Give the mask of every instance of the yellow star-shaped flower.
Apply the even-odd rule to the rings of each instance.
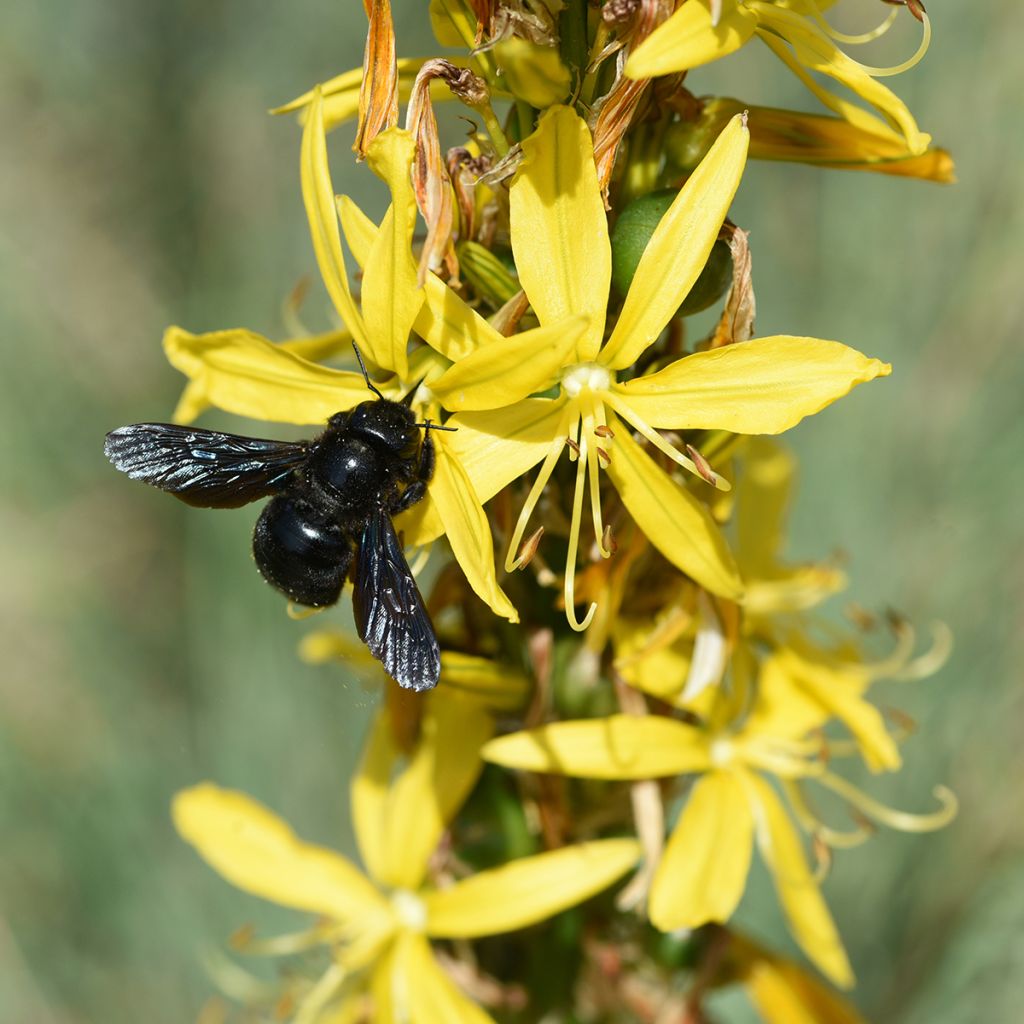
[[[441,700],[430,698],[421,741],[402,772],[392,777],[399,758],[386,711],[378,716],[352,789],[353,818],[366,874],[339,853],[300,840],[286,823],[247,795],[206,783],[179,792],[173,802],[173,819],[178,831],[220,875],[245,891],[284,906],[321,916],[312,936],[332,948],[332,966],[297,1009],[295,1020],[310,1024],[359,1006],[369,993],[375,1002],[374,1021],[431,1024],[438,1021],[482,1024],[492,1019],[459,990],[434,957],[431,939],[469,939],[506,932],[537,923],[596,894],[626,873],[639,857],[639,843],[630,839],[596,840],[516,860],[438,888],[427,882],[428,858],[480,772],[479,745],[492,733],[492,721],[480,702],[449,693]]]
[[[537,131],[523,143],[523,161],[510,189],[512,247],[521,283],[543,329],[558,328],[558,337],[524,334],[478,347],[430,384],[431,393],[447,408],[458,410],[448,445],[460,458],[482,503],[539,462],[543,464],[515,527],[506,557],[506,570],[518,567],[517,553],[531,515],[567,442],[577,466],[565,577],[566,610],[574,629],[587,627],[595,607],[580,622],[574,610],[574,576],[586,488],[596,543],[607,556],[599,495],[600,473],[605,471],[634,520],[668,560],[716,594],[735,600],[743,593],[739,573],[726,544],[705,506],[670,478],[630,436],[635,431],[679,465],[697,473],[697,464],[663,438],[658,429],[715,429],[750,434],[781,432],[845,394],[857,384],[890,373],[890,366],[832,341],[778,335],[686,356],[649,375],[618,379],[659,336],[702,271],[739,183],[747,151],[748,133],[741,116],[732,120],[684,186],[650,238],[622,307],[605,339],[611,268],[608,226],[597,180],[590,131],[572,109],[558,106],[543,114]],[[442,319],[458,308],[457,297],[442,285],[428,290],[426,304]],[[556,387],[557,398],[538,397]],[[720,489],[729,483],[713,476]]]

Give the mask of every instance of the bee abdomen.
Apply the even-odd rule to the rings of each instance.
[[[321,607],[333,604],[339,599],[353,556],[353,543],[338,525],[316,514],[310,504],[300,497],[284,495],[272,499],[263,509],[255,527],[253,538],[253,552],[258,568],[268,582],[296,603],[314,607]]]

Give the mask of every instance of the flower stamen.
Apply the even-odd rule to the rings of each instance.
[[[568,432],[569,423],[574,411],[570,405],[564,411],[550,448],[525,502],[510,541],[505,563],[505,572],[512,572],[522,567],[513,553],[518,551],[530,518],[553,472],[559,456],[564,448],[564,438]]]
[[[574,590],[576,561],[578,552],[584,488],[586,483],[587,455],[587,442],[585,434],[580,434],[580,449],[581,456],[577,461],[577,467],[564,582],[565,611],[570,627],[577,632],[582,632],[588,628],[596,612],[596,602],[591,604],[582,622],[576,619]]]

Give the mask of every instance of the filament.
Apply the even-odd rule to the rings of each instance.
[[[899,14],[898,9],[894,7],[880,24],[873,29],[859,34],[846,34],[837,30],[828,22],[814,3],[809,3],[806,8],[810,15],[824,32],[835,41],[848,45],[859,45],[868,43],[882,36],[889,31]]]
[[[678,451],[630,408],[628,404],[622,401],[612,392],[604,392],[603,397],[610,406],[643,436],[661,451],[678,464],[702,479],[704,478],[693,461]],[[724,491],[731,491],[731,484],[716,472],[715,488]]]
[[[568,403],[561,417],[551,445],[528,495],[520,514],[506,553],[505,566],[506,572],[513,572],[523,564],[518,555],[521,542],[531,516],[551,476],[558,459],[564,447],[564,441],[574,409]]]
[[[312,1024],[321,1018],[321,1012],[330,999],[340,990],[346,979],[346,973],[338,964],[333,963],[310,991],[302,1002],[293,1018],[293,1024]]]
[[[588,627],[593,619],[597,606],[595,602],[591,604],[582,622],[576,620],[574,588],[576,563],[582,514],[583,494],[586,481],[586,475],[589,447],[585,434],[580,433],[580,455],[577,461],[577,465],[569,539],[564,582],[565,611],[570,627],[577,632],[582,632]],[[575,433],[579,423],[578,419],[573,425]]]
[[[795,817],[802,828],[807,832],[822,840],[828,846],[835,849],[849,849],[863,844],[874,832],[874,828],[867,822],[859,824],[855,829],[846,831],[837,830],[825,824],[811,808],[800,786],[795,780],[779,780],[783,790],[787,797]]]
[[[600,502],[599,457],[596,445],[592,446],[588,443],[587,452],[588,475],[593,526],[597,546],[603,558],[609,558],[612,552],[605,546],[603,518]],[[603,424],[603,408],[600,401],[589,402],[583,423],[583,429],[589,439],[594,437],[596,425]]]
[[[790,33],[785,32],[788,26],[794,38],[809,32],[817,37],[817,42],[825,44],[834,54],[823,53],[819,55],[830,63],[835,63],[835,53],[844,58],[864,73],[874,78],[895,76],[913,68],[925,55],[931,43],[931,25],[927,14],[922,12],[923,33],[918,49],[911,57],[897,65],[886,67],[874,67],[857,61],[834,46],[825,31],[810,22],[801,14],[761,2],[750,4],[761,17],[766,26],[778,33],[785,41],[790,42]]]
[[[929,814],[916,814],[897,810],[881,803],[862,791],[846,780],[829,772],[825,772],[817,778],[820,783],[846,800],[855,808],[870,819],[902,832],[919,833],[936,830],[949,824],[956,816],[958,809],[958,802],[954,793],[945,786],[936,786],[932,793],[942,806],[938,810]]]
[[[932,624],[932,645],[930,649],[908,662],[897,672],[893,673],[890,678],[900,681],[915,681],[931,676],[943,667],[951,654],[953,643],[953,633],[946,623],[938,621]]]

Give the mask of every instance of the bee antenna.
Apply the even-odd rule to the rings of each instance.
[[[364,379],[368,388],[381,399],[385,397],[375,385],[370,380],[362,355],[358,346],[353,339],[352,346],[354,351]]]
[[[415,424],[426,431],[432,430],[439,431],[457,432],[458,428],[449,426],[441,425],[428,420],[426,422]]]

